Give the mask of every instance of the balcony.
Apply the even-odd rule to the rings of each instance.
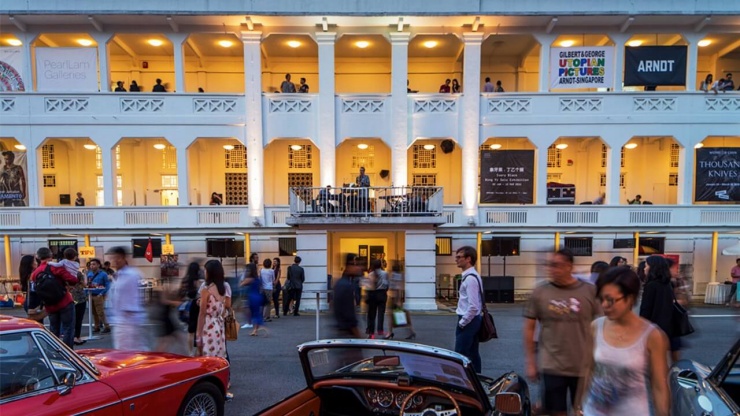
[[[442,215],[443,191],[441,187],[372,187],[368,188],[352,187],[328,188],[292,188],[289,195],[290,207],[290,217],[285,221],[290,225],[327,224],[416,224],[437,225],[444,224],[446,220]]]

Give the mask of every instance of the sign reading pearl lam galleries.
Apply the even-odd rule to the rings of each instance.
[[[481,151],[480,198],[480,203],[510,203],[529,204],[533,203],[534,180],[534,150],[498,150],[496,151]]]
[[[682,86],[686,84],[687,46],[642,46],[638,47],[625,47],[624,86],[656,86],[660,85],[671,86]]]
[[[22,47],[0,47],[0,91],[8,92],[9,91],[25,91],[25,86],[22,78],[23,68],[25,60]]]
[[[740,202],[740,147],[708,148],[696,149],[695,201],[700,202]]]
[[[67,92],[98,92],[97,48],[36,48],[36,63],[37,85],[38,91]]]
[[[597,47],[552,48],[550,54],[550,88],[565,88],[569,89],[578,88],[608,88],[612,87],[614,76],[614,48],[610,46]]]

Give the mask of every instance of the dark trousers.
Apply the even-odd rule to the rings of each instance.
[[[736,301],[736,294],[738,286],[740,283],[733,283],[731,286],[730,292],[728,296],[727,301],[726,303],[730,304],[734,304]]]
[[[291,289],[286,292],[287,294],[287,299],[284,299],[283,304],[283,314],[287,316],[290,306],[291,302],[295,301],[294,311],[293,315],[298,315],[302,293],[302,289]]]
[[[80,338],[82,324],[86,310],[87,302],[81,302],[75,304],[75,321],[74,338]]]
[[[275,310],[275,314],[276,316],[280,316],[280,312],[279,301],[281,290],[281,285],[276,285],[272,293],[272,299]]]
[[[66,307],[56,312],[48,314],[50,322],[50,329],[53,334],[59,337],[61,335],[63,342],[71,348],[74,348],[74,335],[75,313],[75,304],[71,301]]]
[[[479,373],[482,371],[482,364],[479,349],[478,333],[482,322],[481,316],[477,316],[465,326],[461,329],[459,325],[456,326],[455,343],[455,352],[462,354],[470,359],[476,372]],[[462,317],[458,315],[458,322]]]
[[[367,319],[367,325],[366,334],[375,334],[376,325],[375,321],[377,315],[377,331],[380,333],[384,332],[384,320],[387,298],[387,290],[377,290],[373,291],[367,291],[366,300],[368,306]]]

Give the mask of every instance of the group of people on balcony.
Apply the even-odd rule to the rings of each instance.
[[[286,74],[285,79],[282,83],[280,88],[280,92],[285,93],[309,93],[309,86],[306,82],[306,79],[303,77],[300,78],[300,83],[297,88],[291,80],[291,74]]]
[[[157,78],[155,82],[156,82],[152,89],[152,92],[167,92],[166,88],[161,79]],[[132,80],[129,88],[128,92],[141,92],[141,88],[138,84],[136,80]],[[114,92],[127,92],[127,91],[124,85],[124,82],[119,80],[116,84],[116,89],[115,87]],[[202,88],[199,88],[199,92],[203,92]]]
[[[713,76],[711,73],[706,76],[705,80],[701,83],[700,90],[706,92],[712,91],[716,94],[720,91],[726,92],[735,90],[735,86],[734,82],[732,78],[732,73],[727,73],[725,77],[717,81],[713,81]],[[740,91],[740,86],[737,90]]]

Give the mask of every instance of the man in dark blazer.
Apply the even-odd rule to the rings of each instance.
[[[298,255],[294,259],[294,264],[288,267],[287,273],[286,292],[287,297],[283,304],[283,314],[287,315],[292,301],[295,301],[293,316],[299,316],[299,308],[302,295],[303,283],[305,280],[305,274],[304,270],[300,265],[302,259]]]

